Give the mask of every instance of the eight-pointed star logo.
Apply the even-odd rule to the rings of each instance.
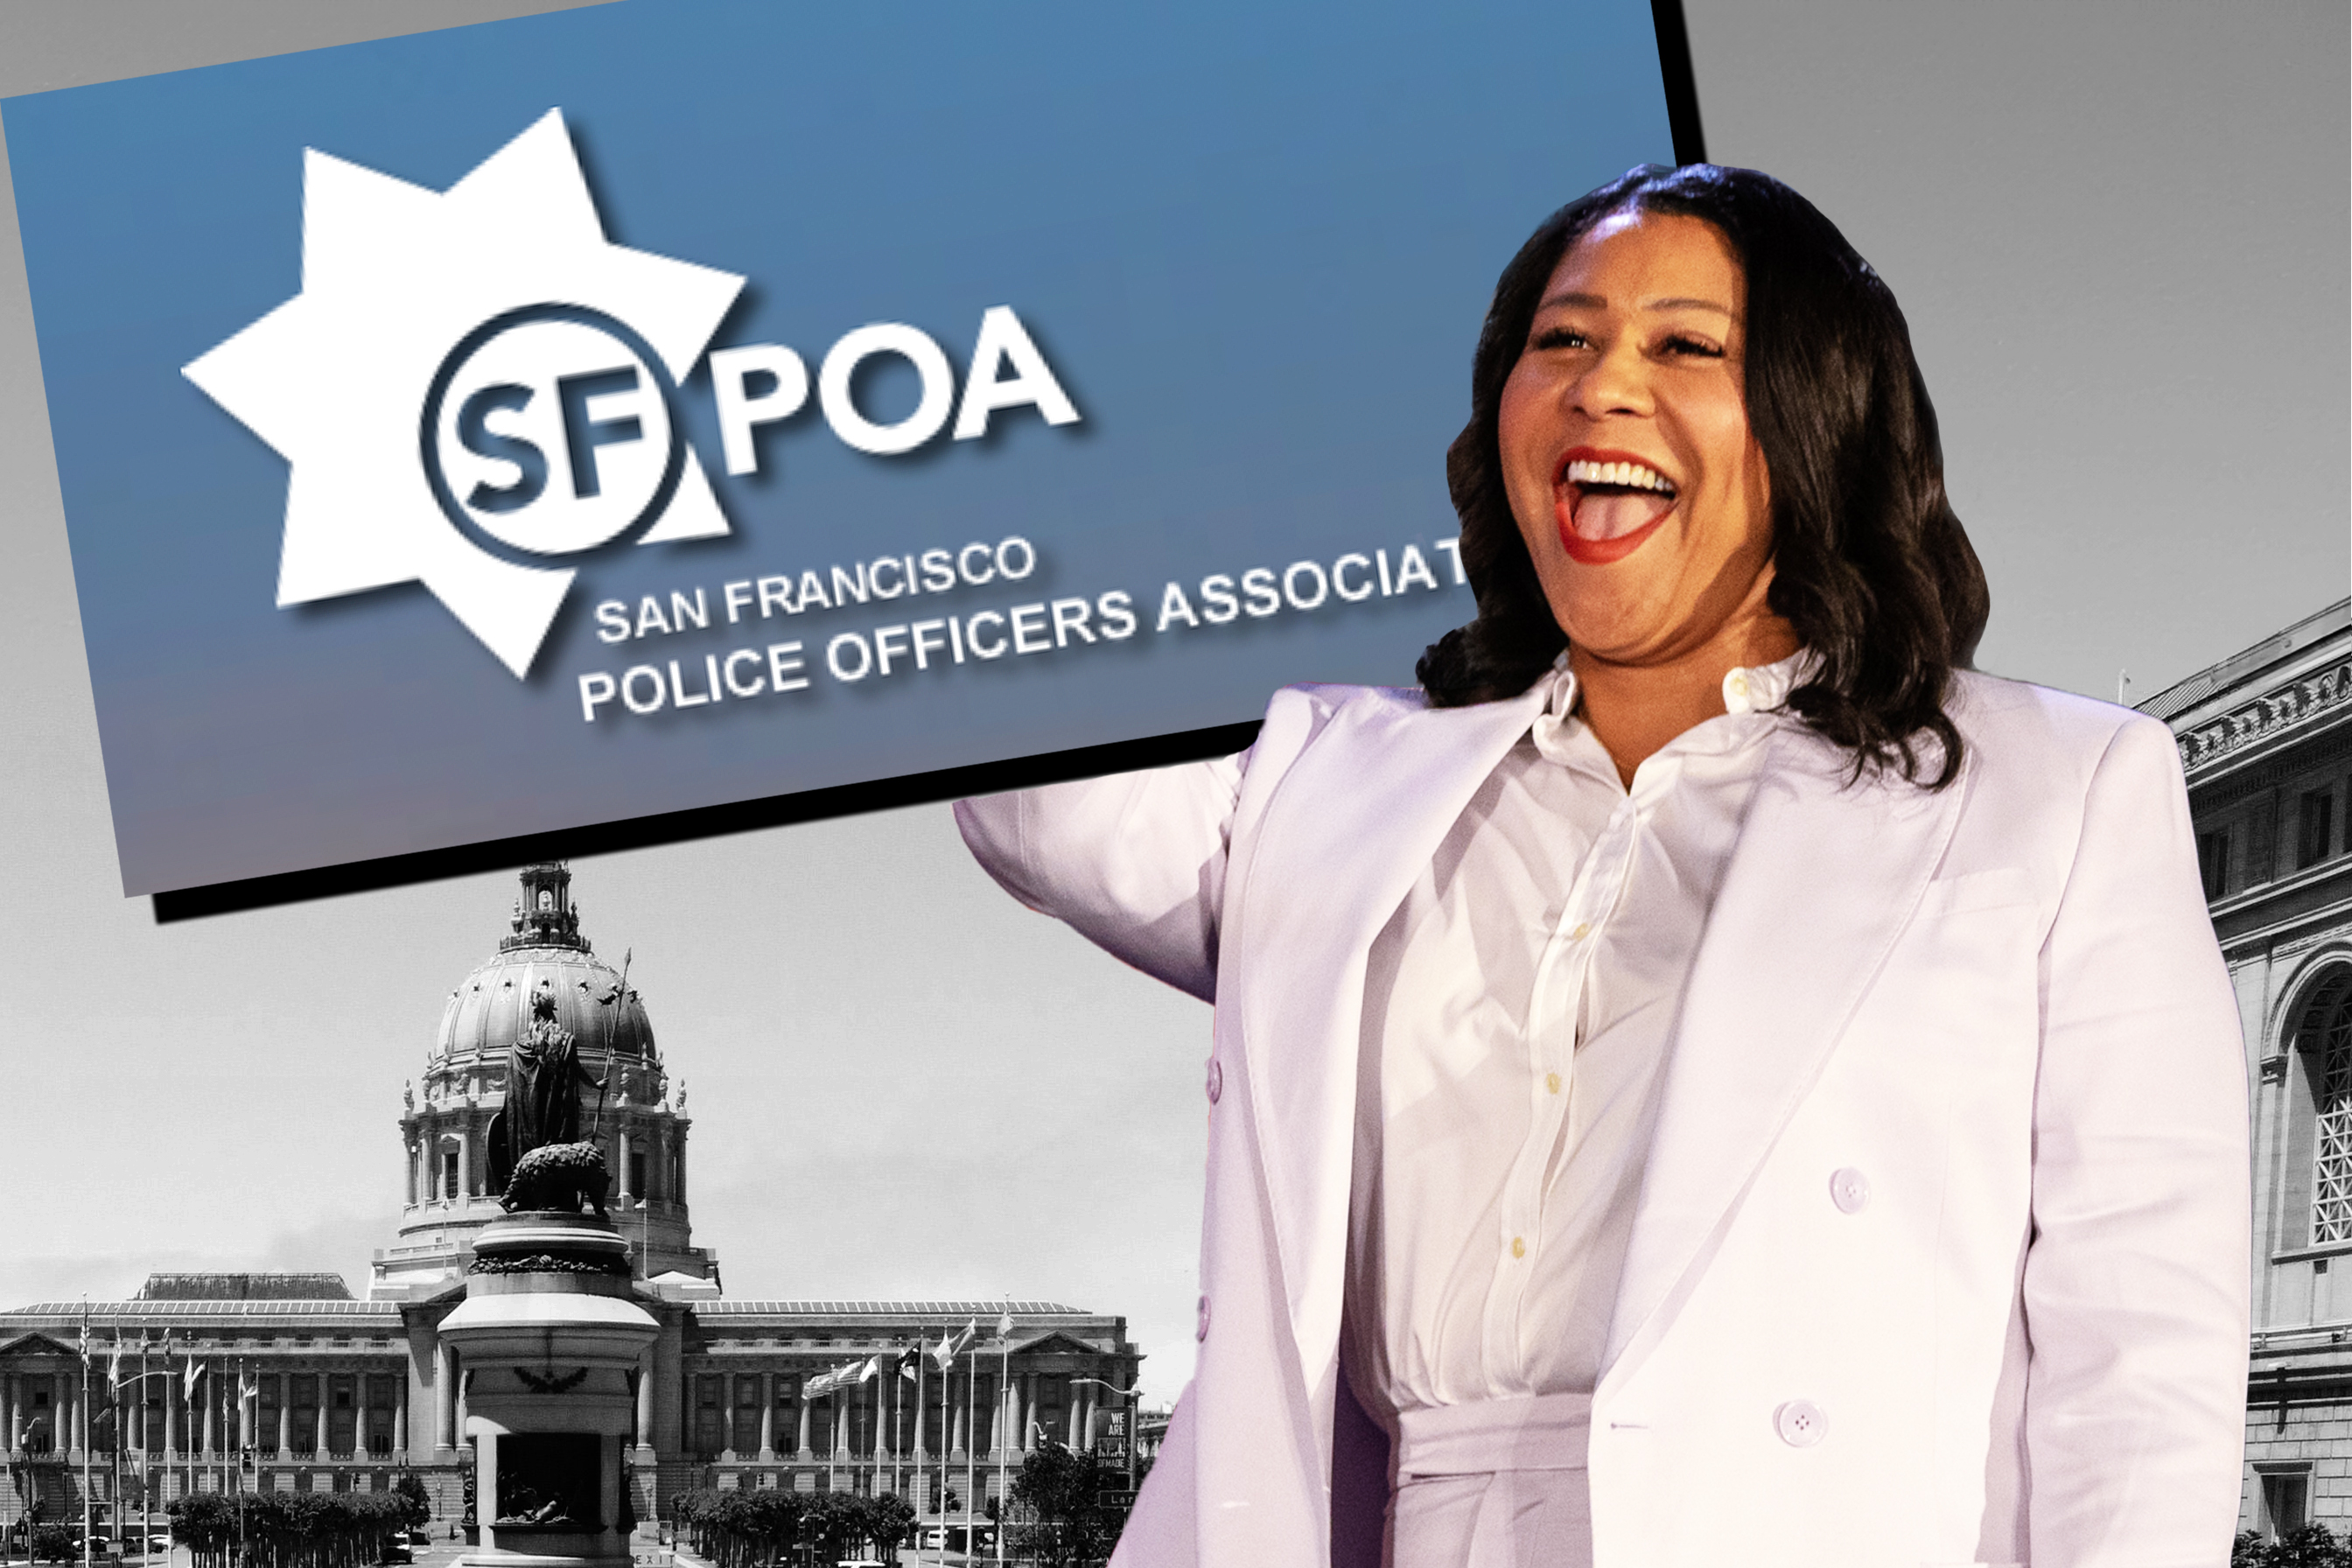
[[[743,278],[608,242],[560,110],[551,110],[442,194],[314,150],[305,151],[302,291],[184,368],[191,380],[290,464],[277,601],[283,607],[418,580],[519,678],[526,675],[576,574],[559,560],[627,542],[650,543],[724,534],[729,529],[671,404],[743,285]]]

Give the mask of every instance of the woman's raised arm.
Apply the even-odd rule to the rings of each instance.
[[[1029,907],[1059,919],[1126,963],[1202,1000],[1213,1000],[1228,837],[1248,752],[1230,758],[1065,784],[956,803],[955,818],[969,847],[998,883]]]

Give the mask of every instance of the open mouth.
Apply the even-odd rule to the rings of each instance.
[[[1674,482],[1654,467],[1632,454],[1578,447],[1563,457],[1554,484],[1556,519],[1562,544],[1573,561],[1587,564],[1603,564],[1622,559],[1639,547],[1673,510],[1678,495]]]

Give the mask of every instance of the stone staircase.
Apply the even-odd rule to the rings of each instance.
[[[43,1522],[68,1522],[79,1520],[80,1498],[73,1468],[59,1461],[44,1459],[12,1463],[0,1472],[0,1518],[11,1527],[30,1510]]]

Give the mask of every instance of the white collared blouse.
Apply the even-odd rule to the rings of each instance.
[[[1563,661],[1551,674],[1544,710],[1465,809],[1370,949],[1360,1054],[1348,1278],[1346,1354],[1350,1378],[1369,1409],[1391,1412],[1533,1394],[1589,1393],[1597,1383],[1655,1108],[1655,1088],[1685,980],[1776,725],[1794,721],[1780,706],[1809,658],[1803,652],[1771,665],[1729,671],[1722,685],[1726,713],[1695,726],[1639,764],[1629,789],[1577,709],[1577,681]]]

